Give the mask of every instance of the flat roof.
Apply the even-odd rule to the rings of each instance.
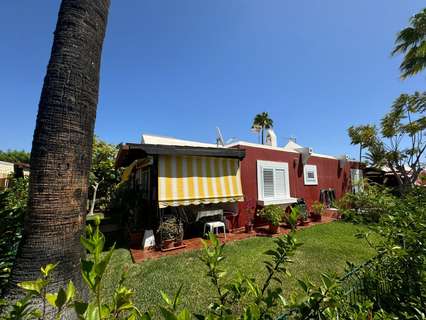
[[[213,147],[198,147],[190,146],[172,145],[150,144],[145,144],[127,143],[122,145],[121,144],[116,160],[116,167],[125,167],[131,164],[135,160],[143,158],[150,155],[174,155],[199,156],[229,158],[235,158],[240,160],[245,157],[245,150],[233,148]]]

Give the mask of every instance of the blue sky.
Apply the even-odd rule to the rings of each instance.
[[[362,0],[352,1],[330,0],[213,0],[166,0],[122,1],[112,0],[108,27],[102,59],[100,96],[95,132],[102,138],[112,143],[139,141],[142,132],[210,142],[215,141],[215,126],[220,127],[226,139],[233,137],[255,142],[257,137],[249,131],[254,114],[264,111],[269,112],[274,121],[279,144],[284,145],[289,136],[295,136],[300,144],[312,147],[314,151],[333,155],[347,153],[356,157],[358,149],[350,145],[346,130],[350,125],[377,122],[400,93],[425,89],[425,74],[403,82],[399,78],[398,66],[401,59],[390,56],[396,32],[407,25],[409,17],[424,7],[424,0]],[[0,85],[2,123],[0,127],[0,149],[30,149],[38,102],[52,42],[59,1],[2,1],[0,5],[1,61]]]

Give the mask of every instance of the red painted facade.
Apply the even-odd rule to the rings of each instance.
[[[343,168],[339,168],[339,160],[325,157],[312,156],[308,159],[307,164],[317,165],[318,185],[304,185],[303,165],[299,153],[293,152],[282,151],[274,149],[260,148],[242,145],[235,147],[246,150],[246,157],[241,161],[241,182],[245,201],[238,205],[239,208],[238,225],[234,227],[243,227],[253,216],[258,199],[257,166],[257,160],[261,160],[281,162],[288,162],[289,176],[290,196],[294,198],[304,198],[309,209],[313,202],[320,199],[320,190],[331,188],[335,190],[336,198],[340,198],[343,194],[351,190],[350,169],[354,168],[359,168],[359,162],[347,161]]]

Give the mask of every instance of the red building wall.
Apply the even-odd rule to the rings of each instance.
[[[263,148],[259,148],[241,145],[236,147],[246,150],[246,156],[241,162],[241,180],[243,192],[245,199],[244,203],[239,203],[239,213],[238,226],[242,227],[252,218],[257,206],[258,195],[257,170],[257,160],[261,160],[283,162],[288,162],[289,176],[290,196],[296,198],[304,198],[309,209],[313,202],[320,199],[320,190],[331,188],[335,190],[337,199],[351,189],[350,176],[350,168],[359,168],[359,163],[350,161],[345,164],[344,168],[340,169],[338,160],[329,158],[312,156],[309,158],[307,164],[317,165],[318,185],[304,185],[303,163],[301,163],[300,154],[296,153]]]

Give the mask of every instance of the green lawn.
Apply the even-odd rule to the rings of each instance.
[[[128,250],[118,249],[114,254],[104,282],[105,293],[109,296],[118,280],[125,264],[129,268],[129,274],[125,285],[136,290],[135,303],[143,310],[154,307],[161,303],[160,290],[173,294],[183,283],[182,296],[182,302],[192,311],[204,310],[211,302],[211,297],[215,292],[205,274],[207,269],[199,259],[200,251],[187,252],[177,256],[166,257],[156,260],[151,260],[138,264],[133,264]],[[359,263],[371,257],[373,252],[363,240],[355,239],[354,234],[359,230],[365,230],[365,227],[341,222],[335,222],[316,226],[297,232],[297,240],[303,244],[294,257],[294,262],[289,269],[294,277],[284,280],[284,288],[287,295],[297,287],[296,278],[309,278],[317,283],[322,272],[334,272],[341,275],[344,271],[346,261]],[[252,238],[247,240],[237,241],[226,245],[225,252],[226,258],[223,264],[231,277],[239,271],[243,274],[261,281],[265,278],[264,266],[262,262],[265,258],[264,252],[274,246],[273,239],[269,238]]]

